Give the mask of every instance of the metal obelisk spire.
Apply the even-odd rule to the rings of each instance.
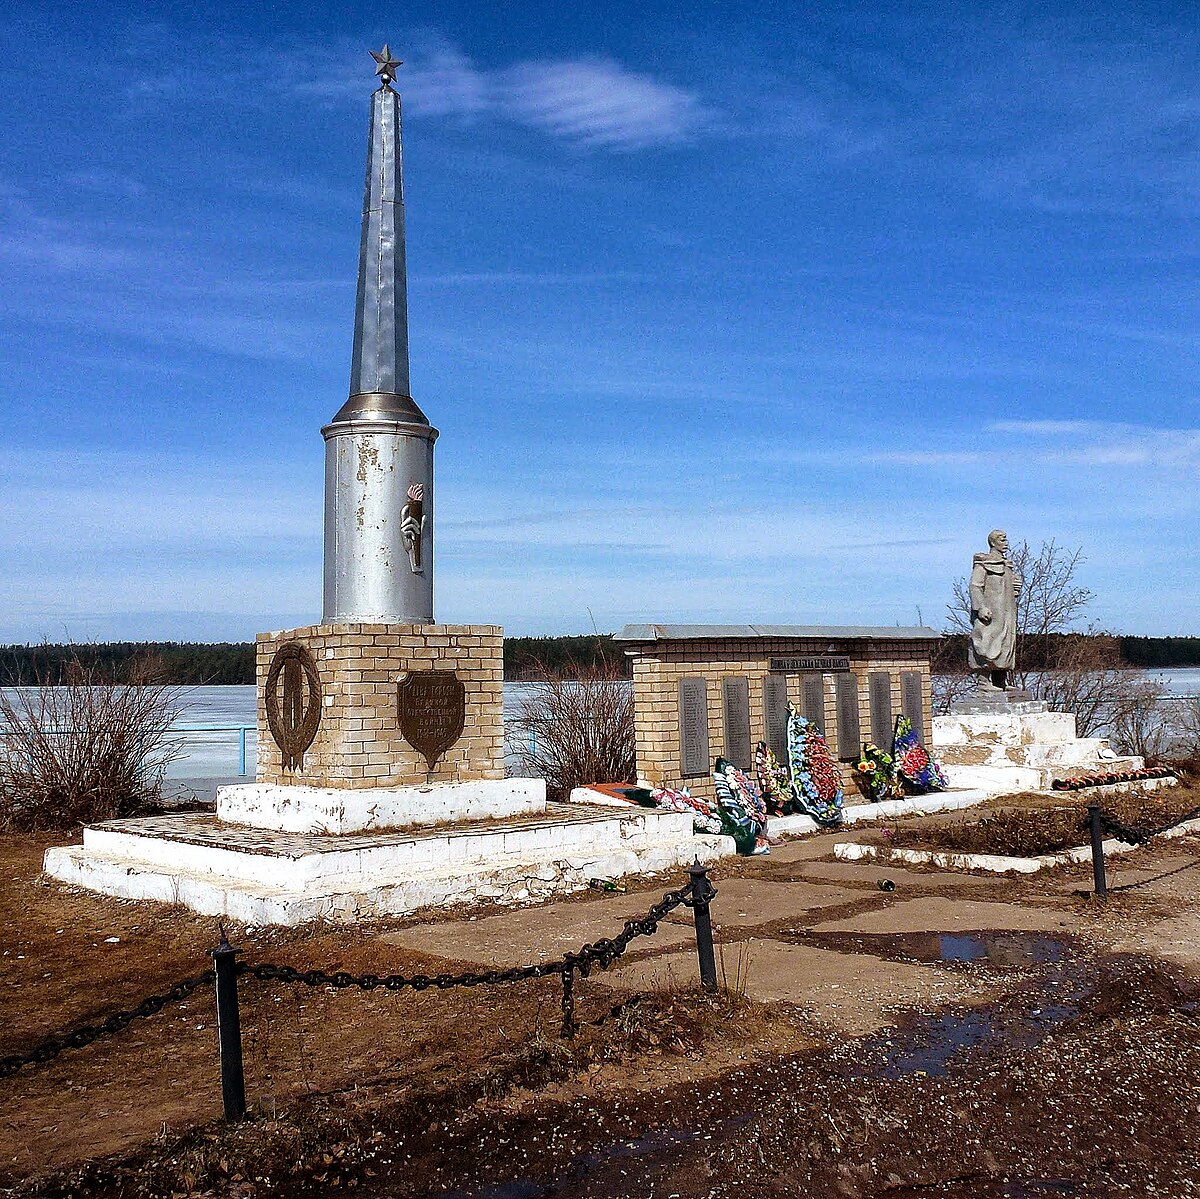
[[[398,66],[386,44],[381,53],[371,52],[383,81],[372,99],[349,399],[322,431],[326,444],[324,623],[366,622],[429,623],[433,621],[433,444],[438,434],[409,395],[409,381],[400,98],[390,86]]]

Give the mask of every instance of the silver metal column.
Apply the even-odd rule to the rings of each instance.
[[[375,59],[384,84],[373,94],[366,179],[349,399],[322,432],[326,445],[324,623],[361,622],[429,623],[433,621],[433,444],[438,435],[409,394],[409,379],[400,98],[389,85],[397,64],[386,47]]]

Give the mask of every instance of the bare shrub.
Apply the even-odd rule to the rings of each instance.
[[[508,752],[518,760],[520,773],[545,779],[551,799],[566,799],[573,787],[596,782],[627,782],[635,779],[636,763],[632,688],[618,662],[603,656],[598,662],[585,664],[573,662],[553,670],[539,665],[524,697],[522,711],[508,723]]]
[[[182,742],[170,732],[182,706],[180,689],[158,684],[145,664],[135,664],[123,681],[108,680],[75,661],[60,685],[19,687],[0,691],[0,826],[25,830],[75,827],[79,824],[134,814],[157,799],[168,763],[183,755]]]
[[[967,700],[975,690],[976,683],[973,673],[969,671],[961,638],[944,636],[934,649],[931,662],[933,705],[933,715],[947,715],[956,702]]]
[[[1175,764],[1192,764],[1194,774],[1196,762],[1200,761],[1200,696],[1175,697],[1165,702],[1170,708],[1170,728],[1165,755]]]

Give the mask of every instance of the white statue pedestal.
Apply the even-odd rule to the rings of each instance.
[[[451,823],[539,816],[547,812],[546,783],[540,779],[508,778],[356,790],[298,785],[262,784],[231,785],[217,789],[216,814],[220,821],[267,830],[304,833],[344,834],[419,828]]]
[[[1127,771],[1141,768],[1145,762],[1140,757],[1118,757],[1103,738],[1078,738],[1074,714],[1049,711],[1044,703],[1032,701],[984,711],[959,711],[933,719],[933,754],[942,765],[953,788],[980,788],[995,794],[1025,791],[1050,791],[1053,779],[1106,771]]]

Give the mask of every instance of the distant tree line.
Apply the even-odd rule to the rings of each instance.
[[[1102,651],[1107,659],[1142,669],[1192,667],[1200,667],[1200,637],[1140,637],[1093,634],[1086,639]],[[1018,657],[1020,668],[1034,671],[1052,669],[1060,658],[1060,647],[1066,639],[1076,640],[1081,635],[1056,633],[1047,635],[1027,634],[1021,637]],[[967,657],[967,635],[960,633],[945,633],[936,653],[934,669],[965,669]]]
[[[630,661],[625,655],[622,647],[615,644],[610,633],[572,636],[510,637],[504,641],[504,678],[516,681],[541,677],[574,667],[589,670],[602,667],[615,668],[620,677],[631,677]]]
[[[0,685],[59,685],[79,671],[98,680],[121,682],[135,678],[176,685],[222,684],[227,685],[253,684],[255,680],[255,647],[248,643],[118,642],[114,643],[18,645],[0,647]]]
[[[1149,637],[1123,636],[1118,639],[1122,658],[1132,665],[1147,668],[1200,667],[1200,637]]]
[[[83,669],[95,678],[119,681],[137,676],[176,685],[252,685],[255,681],[255,651],[253,643],[116,642],[91,644],[19,645],[0,647],[0,686],[61,684],[75,670]],[[607,633],[570,636],[509,637],[504,642],[504,676],[510,680],[533,679],[569,668],[614,668],[623,678],[630,675],[629,661]],[[1200,637],[1096,636],[1105,650],[1129,665],[1141,668],[1200,667]],[[1056,634],[1022,638],[1021,669],[1044,670],[1057,660]],[[935,658],[935,668],[964,669],[966,660],[966,635],[946,634]]]

